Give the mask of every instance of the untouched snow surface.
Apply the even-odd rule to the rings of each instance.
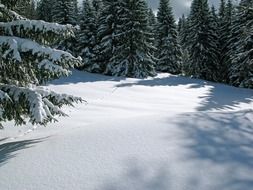
[[[165,74],[161,74],[157,77],[143,80],[108,77],[104,76],[74,71],[73,76],[55,81],[49,85],[54,91],[82,96],[89,104],[80,104],[73,108],[64,108],[70,117],[60,118],[60,122],[52,124],[48,128],[40,127],[34,129],[30,127],[12,127],[13,123],[7,123],[7,128],[0,133],[0,190],[7,190],[253,190],[253,91],[197,80]]]

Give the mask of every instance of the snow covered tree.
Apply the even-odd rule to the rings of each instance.
[[[186,17],[185,19],[185,15],[181,15],[183,16],[179,19],[178,28],[178,40],[181,47],[182,55],[182,72],[184,75],[187,71],[187,67],[189,60],[189,53],[187,44],[188,36],[188,21]]]
[[[74,26],[77,24],[78,18],[77,4],[77,0],[61,0],[59,1],[55,0],[54,5],[55,5],[53,10],[52,11],[52,18],[53,22],[55,22],[59,24],[70,24]],[[77,40],[76,35],[73,35],[72,37],[65,39],[60,40],[54,47],[61,50],[66,51],[76,56],[77,56],[76,48]],[[78,27],[74,28],[74,30],[75,34],[78,30]]]
[[[125,76],[130,77],[143,78],[148,76],[152,76],[156,75],[154,67],[155,63],[153,60],[152,52],[153,47],[150,43],[152,36],[149,31],[148,24],[148,8],[145,0],[123,0],[119,11],[118,12],[118,22],[120,23],[115,30],[116,30],[115,35],[113,36],[117,44],[113,50],[113,56],[107,66],[105,73],[110,75],[119,76]]]
[[[189,20],[189,36],[187,41],[189,50],[189,64],[187,69],[186,74],[195,77],[213,81],[217,81],[218,65],[218,58],[217,37],[215,34],[210,14],[210,12],[207,0],[193,0],[190,13]]]
[[[80,19],[80,30],[79,30],[77,35],[78,41],[77,53],[83,58],[83,64],[81,68],[79,69],[84,69],[90,72],[95,72],[94,70],[98,69],[97,68],[94,63],[93,61],[94,57],[94,53],[93,53],[95,45],[96,45],[96,34],[97,30],[96,25],[96,21],[95,12],[90,1],[91,0],[84,0],[83,3],[82,11]]]
[[[92,6],[93,6],[97,16],[98,16],[100,12],[103,8],[103,0],[92,0]]]
[[[219,14],[218,30],[219,34],[219,38],[220,58],[220,81],[223,82],[228,83],[229,81],[228,73],[229,67],[231,64],[231,60],[229,55],[229,51],[231,44],[230,36],[231,38],[231,31],[233,16],[232,16],[234,13],[234,5],[233,5],[231,0],[228,0],[226,4],[225,3],[224,1],[221,1],[220,9]]]
[[[97,36],[97,40],[98,42],[95,48],[95,56],[93,59],[92,72],[105,73],[103,72],[107,73],[106,68],[108,63],[109,65],[112,60],[111,60],[114,56],[114,52],[113,52],[116,47],[115,46],[117,45],[115,36],[116,36],[117,29],[120,25],[118,15],[122,10],[123,5],[123,1],[105,0],[103,2],[103,7],[99,15],[98,21]]]
[[[156,27],[157,35],[157,46],[156,57],[158,60],[156,67],[157,71],[168,72],[174,74],[179,74],[181,71],[181,49],[178,40],[177,28],[170,4],[169,0],[160,0],[160,4],[158,9],[157,20],[157,29]]]
[[[157,22],[156,17],[152,9],[150,8],[148,12],[148,24],[150,31],[150,32],[152,35],[152,39],[151,44],[155,47],[156,31],[156,26]],[[153,55],[155,53],[155,49],[154,51]]]
[[[230,42],[230,55],[231,63],[229,67],[229,83],[235,86],[237,86],[249,88],[253,88],[253,31],[253,1],[247,0],[243,0],[240,4],[233,22],[232,26]]]
[[[56,0],[40,0],[38,3],[37,8],[37,12],[38,18],[39,20],[43,20],[48,22],[52,22],[53,20],[53,10],[55,6],[56,2]]]
[[[66,38],[73,35],[72,28],[68,26],[47,23],[43,21],[28,20],[8,9],[15,6],[16,1],[11,2],[7,1],[8,8],[3,4],[0,3],[0,124],[9,120],[14,120],[16,124],[24,124],[29,121],[33,124],[38,124],[45,125],[49,122],[56,120],[55,115],[66,116],[59,108],[64,105],[72,105],[73,102],[81,101],[81,99],[63,94],[58,94],[46,88],[38,86],[41,84],[61,76],[66,76],[70,74],[69,69],[80,64],[80,60],[65,52],[48,47],[60,38]]]
[[[77,19],[78,13],[76,9],[77,5],[76,6],[77,1],[75,0],[62,0],[58,1],[56,0],[55,3],[54,9],[52,10],[53,16],[53,22],[55,22],[61,24],[69,24],[76,25],[77,23]]]
[[[14,11],[15,11],[22,16],[23,16],[30,19],[36,19],[37,15],[36,9],[35,0],[31,0],[27,1],[18,1],[14,9]]]

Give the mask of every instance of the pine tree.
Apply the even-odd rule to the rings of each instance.
[[[35,0],[29,0],[24,2],[22,1],[18,1],[14,9],[17,13],[27,18],[32,19],[36,19],[37,15],[36,11]]]
[[[181,15],[183,16],[179,19],[178,28],[178,40],[182,50],[182,72],[184,75],[187,71],[187,68],[189,60],[189,53],[187,44],[188,36],[188,21],[185,17],[185,15]]]
[[[96,68],[97,70],[96,64],[94,64],[93,60],[95,56],[93,52],[96,44],[96,21],[95,12],[91,4],[90,0],[84,0],[83,3],[82,13],[80,19],[80,30],[78,33],[78,44],[77,51],[79,55],[83,58],[83,66],[79,69],[84,69],[90,72],[95,72]]]
[[[217,37],[214,32],[214,28],[212,27],[212,23],[211,16],[207,0],[193,0],[190,13],[189,20],[189,31],[188,29],[189,35],[188,39],[189,57],[189,63],[186,74],[195,77],[213,81],[217,81],[218,64],[218,60],[217,53],[218,55],[217,41]]]
[[[121,24],[117,26],[114,38],[117,44],[113,50],[113,56],[110,61],[108,65],[105,73],[110,75],[143,78],[148,76],[152,76],[156,75],[154,67],[155,64],[153,60],[152,54],[153,48],[150,42],[153,35],[149,33],[148,22],[148,8],[146,2],[143,0],[124,0],[118,12],[118,22]]]
[[[120,13],[123,6],[123,5],[122,1],[107,0],[103,0],[103,7],[100,11],[99,17],[98,19],[97,38],[97,42],[98,42],[94,49],[95,53],[95,55],[93,59],[92,72],[105,73],[107,74],[106,68],[108,63],[109,65],[113,56],[113,52],[117,43],[116,42],[115,38],[116,34],[116,30],[119,26],[120,25],[118,17],[118,13]]]
[[[239,7],[233,22],[232,27],[230,41],[230,55],[231,63],[229,67],[229,83],[235,86],[237,86],[249,88],[253,88],[253,66],[252,62],[253,58],[253,33],[252,35],[253,27],[253,1],[247,0],[240,2]]]
[[[93,6],[97,16],[98,16],[103,7],[103,0],[92,0],[92,6]]]
[[[56,5],[56,0],[41,0],[38,2],[37,11],[37,15],[39,20],[43,20],[47,22],[52,22],[53,20],[53,12],[54,8]]]
[[[56,93],[40,86],[39,85],[49,80],[62,76],[66,76],[70,74],[69,69],[74,67],[75,64],[80,64],[80,60],[73,57],[71,54],[48,47],[58,40],[59,37],[70,37],[73,33],[71,27],[47,23],[43,21],[30,20],[26,19],[14,12],[8,9],[14,6],[17,1],[8,2],[8,8],[0,3],[0,78],[0,124],[9,120],[14,120],[18,124],[25,124],[28,118],[30,123],[45,125],[49,122],[55,121],[55,115],[66,115],[59,109],[64,105],[70,105],[74,102],[80,101],[80,98]]]
[[[231,66],[231,61],[229,53],[229,51],[231,44],[231,39],[230,41],[231,34],[232,20],[232,16],[234,11],[234,7],[231,0],[228,0],[226,5],[223,5],[222,1],[219,15],[219,22],[218,26],[219,30],[218,29],[219,34],[219,38],[220,58],[220,74],[219,72],[220,77],[220,81],[223,82],[228,83],[229,81],[228,73],[229,69],[230,64]]]
[[[225,10],[226,4],[225,0],[220,0],[219,14],[220,15],[218,15],[221,20],[224,19],[225,15]]]
[[[77,23],[77,13],[78,13],[76,9],[77,5],[76,6],[77,1],[75,0],[60,0],[62,1],[57,1],[55,2],[55,6],[52,12],[53,12],[53,22],[55,22],[61,24],[69,24],[76,25]]]
[[[158,60],[156,68],[158,71],[167,72],[174,74],[179,74],[181,71],[181,49],[178,42],[177,30],[177,26],[176,26],[169,0],[160,0],[160,5],[158,10],[157,19],[157,47],[156,56]]]
[[[152,35],[152,39],[151,44],[155,47],[156,32],[156,28],[157,22],[156,17],[152,9],[150,8],[148,12],[148,22],[149,30]],[[154,55],[155,53],[155,49],[153,53]]]

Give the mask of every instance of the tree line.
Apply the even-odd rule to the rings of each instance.
[[[213,6],[209,6],[208,0],[192,0],[190,15],[183,15],[178,22],[174,17],[172,8],[169,0],[160,0],[159,8],[156,16],[148,6],[145,0],[84,0],[81,7],[78,6],[77,0],[40,0],[36,10],[37,19],[66,24],[78,25],[80,27],[76,31],[76,37],[63,42],[60,48],[64,48],[74,54],[83,58],[83,66],[79,68],[90,72],[101,73],[116,76],[139,77],[155,76],[157,72],[165,72],[198,78],[216,82],[221,82],[240,87],[253,88],[252,37],[253,0],[241,0],[238,5],[233,4],[232,0],[221,0],[218,10]]]

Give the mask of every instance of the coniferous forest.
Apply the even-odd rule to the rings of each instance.
[[[0,190],[253,190],[253,184],[253,0],[0,0]]]
[[[208,0],[193,0],[191,7],[190,15],[184,15],[177,21],[174,17],[172,8],[169,0],[160,0],[160,3],[157,15],[150,9],[145,1],[141,0],[132,1],[122,0],[117,1],[105,0],[84,0],[82,6],[78,6],[75,0],[56,1],[52,0],[41,0],[36,8],[37,19],[62,24],[71,24],[79,27],[75,32],[75,37],[64,42],[60,47],[76,56],[81,56],[83,60],[83,64],[79,69],[108,75],[134,77],[141,78],[149,76],[155,76],[157,72],[165,72],[203,79],[216,82],[226,83],[238,87],[253,88],[253,76],[251,52],[252,10],[253,6],[252,1],[246,0],[242,0],[239,5],[235,4],[230,0],[221,0],[220,5],[218,9],[208,4]]]
[[[177,21],[174,17],[170,0],[161,0],[156,16],[145,0],[84,0],[80,6],[77,0],[41,0],[37,2],[33,0],[19,1],[1,0],[0,15],[0,50],[1,56],[0,85],[0,121],[14,120],[19,124],[24,123],[27,116],[32,123],[44,124],[54,119],[54,115],[63,115],[59,107],[81,99],[67,96],[61,97],[48,90],[42,90],[39,86],[47,81],[57,78],[63,75],[68,75],[69,69],[74,68],[85,71],[113,76],[118,76],[138,78],[145,78],[149,76],[156,76],[158,71],[232,85],[238,87],[253,88],[253,1],[247,0],[241,0],[239,4],[235,4],[230,0],[221,0],[218,11],[214,6],[210,7],[208,0],[192,0],[190,15],[184,15]]]

